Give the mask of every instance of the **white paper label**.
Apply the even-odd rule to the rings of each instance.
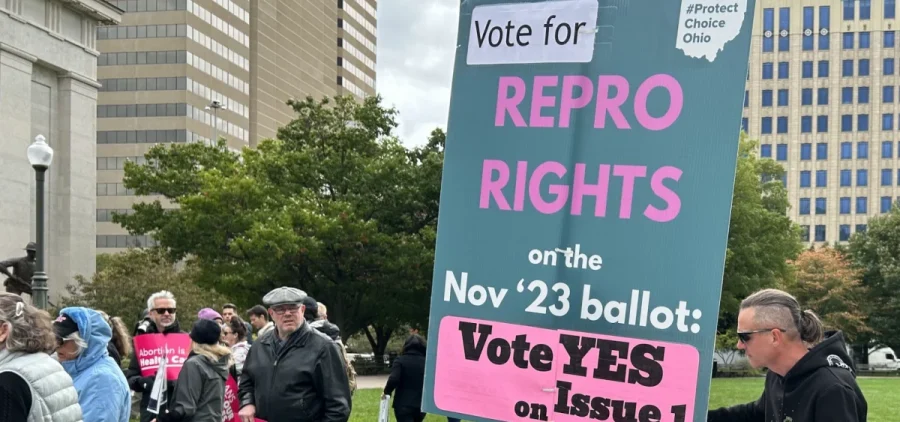
[[[723,50],[725,45],[739,34],[743,23],[747,7],[747,0],[682,0],[677,37],[676,47],[684,52],[687,56],[697,58],[705,57],[709,62],[713,62],[719,52]]]
[[[547,63],[589,63],[593,58],[595,35],[597,27],[598,0],[563,0],[534,3],[521,3],[477,6],[473,10],[469,38],[467,61],[468,65]]]

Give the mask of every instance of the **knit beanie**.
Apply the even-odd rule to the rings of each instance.
[[[194,325],[190,334],[190,338],[195,342],[199,344],[213,345],[218,344],[221,334],[221,328],[219,324],[214,321],[203,319],[199,319]]]
[[[206,320],[223,319],[219,313],[213,309],[209,308],[202,308],[198,313],[198,318]]]

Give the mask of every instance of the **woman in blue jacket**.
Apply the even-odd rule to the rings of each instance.
[[[111,328],[100,313],[91,309],[79,307],[62,308],[54,326],[59,346],[56,352],[56,356],[73,381],[79,397],[84,422],[128,422],[131,410],[131,397],[127,382],[121,369],[109,355],[107,347],[112,335]]]

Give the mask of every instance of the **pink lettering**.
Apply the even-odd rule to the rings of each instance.
[[[534,76],[529,85],[522,78],[515,76],[504,76],[499,78],[495,116],[495,126],[505,126],[509,117],[515,127],[570,127],[572,110],[587,108],[594,101],[594,127],[600,129],[607,128],[607,115],[616,129],[631,129],[632,125],[627,114],[641,127],[654,131],[663,130],[673,125],[680,115],[684,104],[683,89],[675,78],[667,74],[655,74],[638,84],[630,107],[625,107],[630,95],[630,84],[625,77],[618,75],[601,75],[597,77],[596,90],[590,78],[580,75],[563,75],[561,89],[545,93],[545,88],[558,86],[559,76]],[[661,117],[651,116],[648,109],[649,95],[657,88],[665,90],[669,97],[668,106]],[[531,103],[527,121],[519,107],[530,89]],[[545,115],[548,109],[557,109],[553,115]],[[575,94],[575,87],[579,87],[579,96]],[[560,100],[557,108],[557,96]]]
[[[542,197],[540,187],[542,181],[545,175],[549,173],[555,174],[561,178],[565,175],[566,169],[563,165],[557,162],[550,161],[539,164],[532,175],[529,186],[529,194],[533,206],[540,212],[546,214],[552,214],[557,212],[565,206],[568,198],[568,186],[557,184],[551,184],[548,191],[556,196],[552,202],[545,202]]]
[[[518,161],[517,166],[515,191],[514,204],[514,209],[517,211],[522,211],[524,206],[526,181],[527,179],[527,161]]]
[[[481,185],[480,208],[485,209],[490,208],[490,198],[493,197],[498,206],[502,210],[510,210],[509,205],[501,189],[509,182],[509,168],[506,163],[501,160],[484,160]],[[494,180],[491,178],[495,170],[499,173],[498,179]]]
[[[583,197],[587,195],[591,195],[595,196],[595,211],[594,215],[598,217],[605,217],[606,213],[610,166],[606,164],[599,165],[598,178],[598,184],[592,184],[585,183],[585,165],[580,163],[575,166],[572,195],[572,215],[581,215]]]
[[[623,177],[620,210],[619,217],[623,219],[630,219],[631,215],[631,205],[633,201],[633,192],[636,177],[646,177],[646,166],[620,165],[616,165],[614,171],[614,175]]]
[[[679,180],[682,174],[682,170],[671,166],[665,166],[658,169],[651,178],[651,188],[654,193],[669,205],[665,210],[659,210],[652,205],[648,205],[644,212],[645,216],[656,222],[667,222],[672,220],[680,213],[681,203],[679,196],[674,192],[662,183],[666,179]]]

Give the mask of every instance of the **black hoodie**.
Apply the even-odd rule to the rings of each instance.
[[[712,410],[708,414],[707,422],[820,422],[824,421],[863,422],[867,421],[867,403],[856,382],[855,366],[846,351],[846,347],[842,333],[832,331],[826,333],[825,340],[815,346],[783,377],[771,371],[767,375],[763,394],[757,401],[746,404]]]
[[[406,341],[403,348],[403,354],[394,361],[392,371],[382,393],[389,395],[396,392],[393,402],[394,408],[402,407],[420,409],[424,380],[426,345],[424,338],[414,333]]]

